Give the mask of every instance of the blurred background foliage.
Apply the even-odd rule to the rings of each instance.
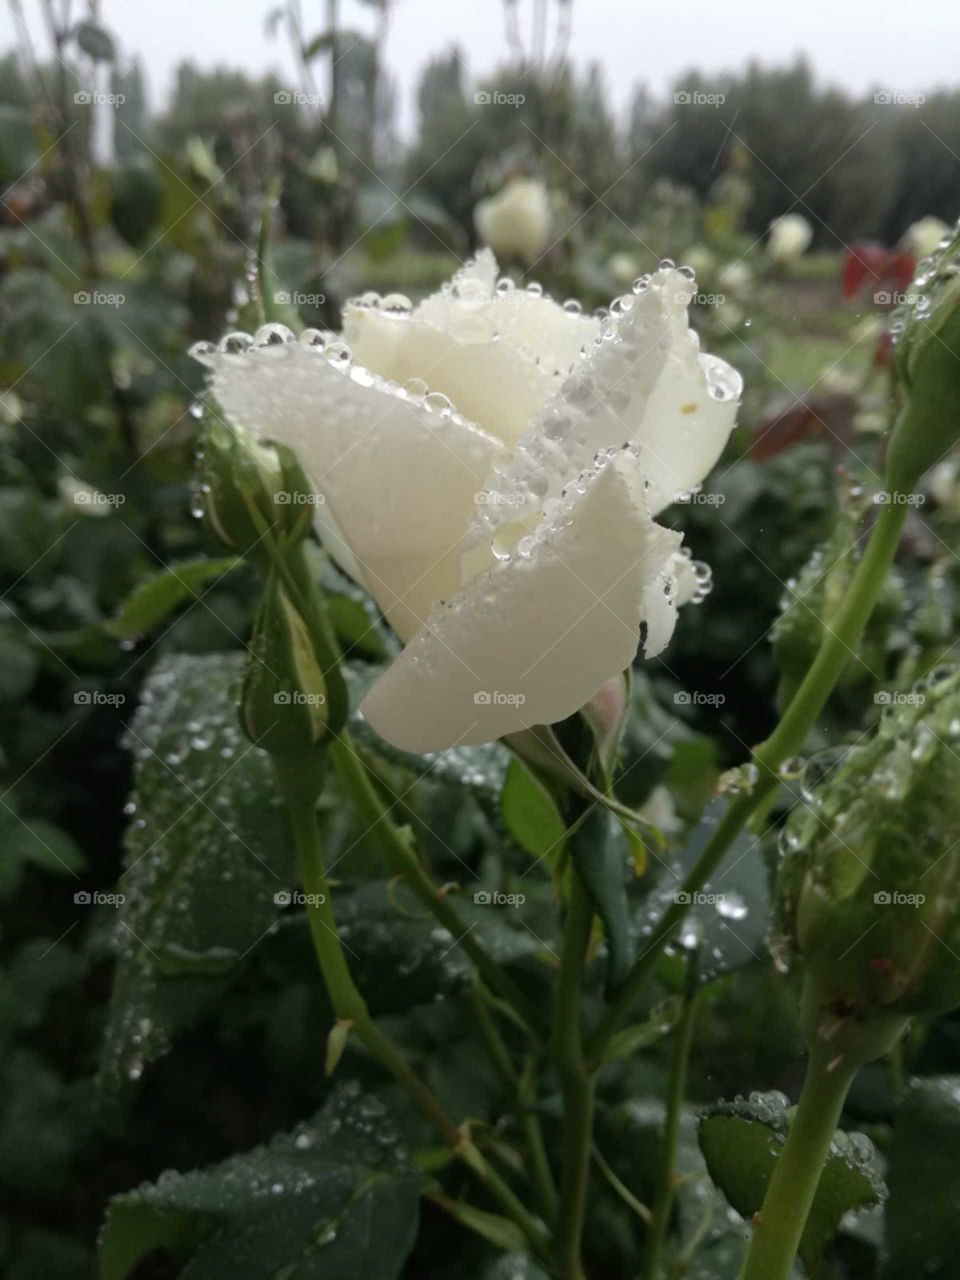
[[[891,250],[921,216],[954,220],[960,207],[960,89],[931,92],[921,110],[880,104],[820,86],[809,64],[679,77],[674,94],[723,96],[722,104],[654,99],[639,85],[626,122],[614,117],[599,68],[577,73],[560,50],[544,61],[513,47],[501,73],[474,84],[458,49],[430,61],[420,81],[415,135],[402,139],[378,38],[336,27],[309,30],[293,2],[266,15],[265,36],[292,42],[302,72],[299,84],[185,64],[163,108],[148,110],[140,67],[84,6],[47,6],[48,40],[37,48],[25,37],[0,59],[0,782],[0,893],[6,906],[0,981],[0,1187],[0,1267],[9,1280],[87,1277],[108,1198],[169,1167],[190,1169],[252,1146],[316,1110],[329,1089],[318,1073],[329,1016],[296,912],[223,977],[180,986],[167,1018],[178,1044],[145,1072],[137,1033],[158,1057],[163,1028],[131,1029],[114,987],[116,907],[75,899],[117,885],[126,827],[140,840],[131,769],[139,738],[168,730],[145,719],[123,737],[151,670],[192,690],[211,655],[238,654],[249,630],[255,590],[245,568],[218,573],[144,621],[118,625],[120,606],[144,578],[216,551],[191,513],[202,372],[185,354],[192,341],[273,319],[335,327],[343,300],[367,288],[424,296],[476,246],[475,205],[521,175],[547,189],[551,224],[538,251],[503,268],[596,307],[666,256],[696,264],[700,289],[693,317],[706,345],[741,368],[747,385],[739,428],[706,491],[666,513],[712,567],[718,588],[700,608],[688,608],[664,657],[637,670],[620,787],[631,804],[652,803],[675,851],[727,767],[772,726],[778,702],[816,648],[822,616],[843,591],[851,529],[861,541],[893,403],[877,270],[861,289],[843,287],[843,272],[865,242]],[[476,1027],[461,1003],[431,999],[463,982],[425,926],[391,915],[364,827],[334,791],[327,806],[327,841],[348,855],[342,906],[367,983],[453,1108],[489,1122],[499,1113],[500,1085],[479,1064]],[[927,503],[912,512],[897,577],[822,727],[825,742],[860,733],[878,714],[877,691],[905,687],[952,648],[957,634],[960,482],[950,459],[927,481]],[[490,883],[509,887],[531,864],[521,825],[499,808],[502,754],[431,772],[366,744],[417,833],[438,880],[457,880],[465,863]],[[789,988],[761,962],[763,919],[756,942],[712,980],[694,1056],[694,1102],[759,1086],[796,1086],[798,1041]],[[600,1131],[610,1165],[644,1198],[653,1189],[656,1107],[666,1068],[663,1039],[652,1034],[648,1048],[603,1079]],[[526,879],[527,927],[503,926],[502,955],[536,991],[553,942],[550,875]],[[348,582],[325,567],[335,618],[360,683],[390,653],[392,641]],[[450,1223],[429,1203],[409,1276],[499,1275],[484,1243],[450,1245]],[[635,1249],[638,1221],[603,1181],[591,1209],[597,1266],[618,1270]],[[880,1066],[865,1073],[853,1105],[884,1151],[889,1148],[895,1092]],[[958,1023],[915,1032],[907,1066],[918,1073],[958,1069]],[[877,1234],[860,1225],[839,1238],[829,1276],[877,1276]],[[799,209],[814,231],[809,253],[777,263],[763,245],[770,219]],[[688,1239],[717,1217],[688,1132],[693,1188],[680,1207]],[[208,808],[205,793],[164,799],[152,849]],[[242,831],[280,865],[282,837]],[[207,823],[205,857],[217,867],[225,832]],[[369,1061],[350,1070],[392,1100]],[[950,1263],[932,1257],[923,1275],[948,1280]],[[524,95],[520,105],[476,101],[476,95]],[[917,1181],[899,1178],[900,1218]],[[162,790],[162,769],[136,786]]]

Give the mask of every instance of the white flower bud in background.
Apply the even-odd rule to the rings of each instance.
[[[698,281],[712,276],[717,266],[715,255],[705,246],[701,244],[695,244],[682,254],[679,260],[689,266],[694,271]]]
[[[944,460],[927,473],[926,487],[939,506],[954,519],[960,518],[960,464],[960,459],[954,456]]]
[[[942,220],[934,216],[925,216],[910,225],[901,238],[900,247],[918,260],[926,258],[934,254],[944,236],[951,232],[950,226]]]
[[[810,224],[805,217],[797,213],[789,213],[771,221],[767,242],[767,252],[774,262],[785,264],[793,261],[802,256],[811,243],[813,233]]]
[[[633,280],[640,275],[640,266],[636,257],[632,254],[623,251],[619,251],[611,255],[607,262],[607,271],[612,281],[619,285],[626,286],[631,285]]]
[[[545,185],[537,179],[516,177],[509,180],[496,195],[478,202],[474,212],[475,225],[480,239],[502,259],[520,259],[529,264],[534,262],[550,247],[552,222],[549,193]]]
[[[723,292],[738,295],[744,293],[753,283],[753,273],[745,261],[735,261],[721,268],[718,279],[718,284]]]

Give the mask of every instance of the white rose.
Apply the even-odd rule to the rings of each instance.
[[[786,263],[800,257],[810,245],[813,233],[810,224],[805,217],[796,213],[789,213],[773,220],[770,224],[766,250],[775,262]]]
[[[508,181],[495,196],[479,201],[474,211],[475,225],[481,240],[503,259],[519,258],[528,263],[534,263],[551,244],[551,215],[549,195],[546,186],[538,180],[517,177]]]
[[[931,256],[935,251],[941,239],[952,230],[943,220],[933,216],[926,216],[912,223],[901,238],[900,246],[918,260]]]
[[[720,455],[734,422],[742,381],[730,365],[701,352],[686,319],[691,282],[683,272],[667,266],[612,304],[608,319],[583,316],[576,304],[558,305],[534,285],[522,291],[498,276],[493,254],[484,250],[437,293],[412,310],[406,298],[369,295],[345,308],[344,337],[307,330],[299,339],[279,324],[192,349],[212,371],[212,388],[224,412],[236,425],[293,447],[317,488],[317,529],[334,556],[374,597],[406,647],[368,693],[362,711],[383,738],[414,752],[482,742],[573,714],[635,657],[642,623],[646,656],[658,654],[673,633],[677,604],[696,595],[698,583],[676,533],[654,522],[653,516],[702,481]]]

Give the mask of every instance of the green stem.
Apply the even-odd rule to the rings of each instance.
[[[666,909],[648,949],[641,955],[592,1034],[588,1046],[588,1059],[597,1065],[610,1038],[628,1018],[637,997],[664,946],[687,913],[694,894],[702,888],[752,814],[777,785],[779,767],[802,748],[839,677],[856,648],[892,564],[907,511],[904,504],[891,504],[882,508],[842,606],[830,628],[824,634],[818,654],[772,735],[752,753],[760,774],[752,790],[733,799],[682,886],[684,892]]]
[[[891,1046],[888,1056],[888,1061],[890,1088],[895,1097],[899,1097],[904,1092],[906,1080],[904,1065],[904,1048],[902,1040]]]
[[[418,899],[437,919],[463,949],[489,988],[500,996],[518,1015],[524,1026],[542,1038],[547,1032],[547,1022],[537,1007],[490,956],[440,888],[425,869],[407,836],[390,820],[388,810],[373,784],[370,774],[345,730],[330,747],[330,754],[341,778],[370,829],[371,835],[380,842],[388,868],[405,878]]]
[[[557,990],[555,1023],[553,1039],[553,1055],[560,1078],[564,1105],[563,1132],[563,1169],[557,1230],[560,1273],[564,1280],[585,1280],[580,1256],[591,1155],[593,1112],[593,1081],[584,1057],[580,1021],[583,970],[592,926],[593,910],[588,892],[575,868],[572,874],[570,905],[566,923]]]
[[[424,1115],[434,1124],[452,1150],[476,1173],[490,1194],[527,1237],[534,1252],[542,1258],[548,1257],[547,1236],[543,1226],[525,1207],[504,1179],[493,1169],[465,1131],[454,1124],[437,1099],[410,1066],[399,1047],[378,1028],[352,978],[337,931],[316,820],[317,783],[315,773],[286,758],[274,757],[274,766],[289,813],[298,853],[303,889],[308,898],[308,921],[316,955],[337,1019],[349,1021],[353,1033],[405,1089]]]
[[[687,1074],[698,1000],[695,992],[687,997],[675,1034],[670,1081],[664,1129],[659,1189],[654,1206],[647,1244],[643,1280],[655,1280],[659,1273],[660,1257],[673,1203],[676,1158],[681,1112],[685,1093]]]
[[[475,1014],[493,1063],[519,1114],[527,1157],[526,1168],[541,1213],[548,1222],[556,1218],[558,1207],[557,1191],[547,1156],[539,1119],[530,1109],[535,1079],[535,1058],[529,1057],[522,1076],[517,1069],[494,1019],[488,1002],[489,997],[481,988],[479,982],[475,982],[472,994]]]
[[[531,1178],[541,1211],[549,1223],[556,1221],[559,1210],[559,1200],[557,1188],[546,1150],[542,1130],[538,1116],[530,1109],[533,1099],[536,1076],[536,1059],[530,1055],[519,1081],[518,1102],[521,1108],[522,1125]]]
[[[851,1083],[856,1074],[857,1065],[830,1071],[826,1055],[811,1055],[802,1092],[784,1146],[777,1159],[761,1212],[756,1219],[752,1243],[738,1280],[789,1280],[799,1244]]]
[[[328,748],[337,771],[370,828],[370,832],[380,843],[385,861],[390,869],[406,878],[417,897],[448,931],[466,953],[490,989],[500,995],[535,1040],[542,1039],[548,1032],[548,1024],[537,1007],[489,955],[427,872],[410,842],[394,823],[345,727]],[[320,637],[330,656],[331,669],[324,672],[327,677],[340,660],[339,647],[321,594],[313,585],[302,554],[294,562],[295,574],[283,555],[277,553],[268,531],[257,524],[274,564],[294,602],[308,622],[315,637]],[[251,508],[251,516],[258,522],[260,514]]]

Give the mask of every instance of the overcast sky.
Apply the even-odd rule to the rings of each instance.
[[[956,55],[960,39],[960,4],[952,0],[809,0],[787,4],[761,0],[573,0],[572,56],[579,66],[596,59],[604,66],[614,105],[624,108],[636,83],[643,79],[656,94],[663,91],[677,73],[693,65],[706,71],[738,68],[750,57],[782,63],[801,51],[808,55],[822,79],[861,91],[873,85],[907,94],[958,82]],[[278,0],[100,0],[103,19],[118,38],[123,55],[139,54],[147,73],[152,106],[161,104],[170,90],[175,66],[188,57],[203,66],[225,64],[253,71],[274,69],[297,85],[287,40],[265,35],[265,19]],[[390,71],[398,86],[400,119],[406,132],[413,118],[413,95],[418,74],[427,59],[457,42],[472,73],[484,74],[504,59],[507,50],[501,0],[395,0],[386,49]],[[358,0],[341,0],[343,25],[369,31],[373,11]],[[327,0],[300,0],[309,34],[322,30]],[[15,37],[7,4],[0,6],[0,48],[10,47]],[[40,0],[22,0],[41,45]],[[519,0],[522,26],[529,31],[533,0]],[[78,14],[87,7],[77,0],[73,8]]]

